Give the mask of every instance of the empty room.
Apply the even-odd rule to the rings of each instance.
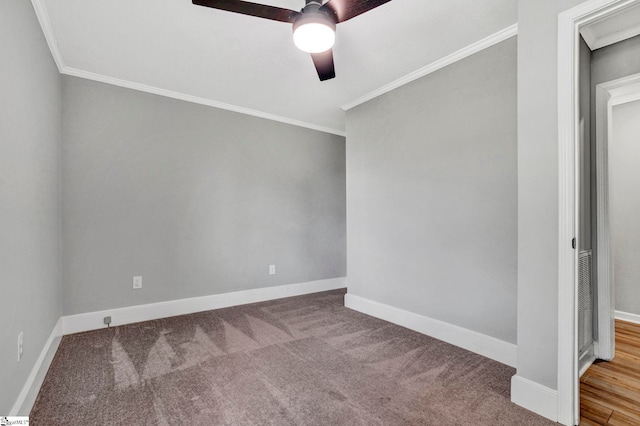
[[[605,71],[607,53],[640,34],[640,0],[463,0],[441,1],[357,0],[152,0],[2,0],[0,7],[0,292],[3,320],[0,330],[0,423],[46,425],[241,425],[539,425],[580,423],[580,378],[585,360],[577,341],[585,321],[578,310],[579,254],[592,241],[584,238],[584,165],[584,105],[595,105],[595,95],[583,91],[584,39]],[[624,321],[640,323],[640,310],[627,303]],[[598,333],[594,330],[589,362],[597,357]],[[633,407],[617,418],[640,422]],[[624,72],[640,73],[636,59]]]

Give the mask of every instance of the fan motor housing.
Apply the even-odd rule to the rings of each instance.
[[[323,3],[312,0],[307,2],[307,4],[301,11],[301,15],[293,22],[293,32],[302,25],[310,23],[316,23],[323,24],[330,27],[334,32],[336,28],[337,16],[326,9],[321,9]]]

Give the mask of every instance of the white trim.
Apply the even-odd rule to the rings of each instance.
[[[597,228],[597,254],[596,258],[597,270],[597,333],[598,337],[595,352],[598,357],[607,360],[612,360],[615,352],[614,308],[613,267],[612,251],[610,249],[609,185],[608,146],[610,129],[609,124],[611,108],[610,103],[611,95],[601,84],[596,87],[596,133],[595,137],[596,163],[596,185],[597,211],[596,216]]]
[[[578,144],[575,139],[577,135],[578,91],[577,66],[579,55],[577,32],[573,17],[565,13],[559,15],[558,24],[558,159],[559,208],[558,249],[559,253],[558,276],[558,354],[557,381],[558,391],[556,421],[566,425],[576,425],[578,416],[578,396],[577,379],[578,375],[577,332],[577,312],[576,281],[578,264],[577,259],[578,251],[572,248],[571,240],[576,237],[576,247],[579,247],[577,227],[578,223],[576,198],[580,192],[575,189],[577,169],[576,165]],[[566,88],[566,92],[559,89]]]
[[[593,51],[610,45],[616,43],[623,41],[636,36],[640,33],[640,25],[635,25],[621,31],[601,37],[597,38],[593,46],[589,45]]]
[[[194,96],[139,83],[78,69],[66,66],[45,5],[43,0],[31,0],[39,22],[52,55],[60,73],[144,92],[221,109],[300,127],[345,137],[347,133],[343,130],[332,128],[252,109],[216,101],[211,99]]]
[[[337,278],[233,292],[228,293],[135,306],[68,316],[63,316],[59,318],[32,369],[19,395],[10,411],[8,416],[28,415],[32,407],[59,345],[62,335],[104,328],[103,320],[104,316],[112,315],[112,325],[119,325],[209,310],[313,293],[338,289],[346,287],[346,277]]]
[[[594,31],[591,27],[585,27],[580,30],[580,33],[583,38],[588,46],[592,51],[598,49],[595,47],[598,42],[598,37]]]
[[[614,106],[635,101],[640,100],[640,73],[635,74],[599,84],[597,87],[607,91],[611,96],[610,105]]]
[[[115,326],[174,316],[187,314],[288,297],[344,288],[346,284],[346,278],[337,278],[247,290],[183,299],[112,309],[67,316],[62,316],[63,335],[104,328],[103,317],[112,316],[111,326]]]
[[[367,314],[430,336],[479,354],[515,368],[517,359],[517,350],[516,345],[484,334],[411,312],[348,293],[345,297],[345,307]]]
[[[575,187],[577,180],[576,174],[577,170],[576,163],[578,113],[578,53],[579,31],[582,26],[608,16],[640,0],[589,0],[558,15],[558,131],[559,213],[558,243],[559,245],[558,272],[558,404],[557,422],[567,425],[575,425],[578,419],[578,401],[577,340],[576,320],[577,310],[576,303],[577,251],[570,249],[569,241],[577,235],[576,228],[578,224],[576,201],[578,192]]]
[[[62,319],[59,318],[34,365],[20,393],[13,406],[9,412],[9,416],[16,416],[20,414],[28,415],[34,402],[40,387],[48,370],[56,350],[59,344],[62,333]],[[31,398],[26,397],[31,396]]]
[[[514,375],[511,380],[511,401],[525,408],[553,421],[557,421],[557,411],[558,395],[557,391],[520,376]]]
[[[31,0],[31,2],[44,35],[50,51],[60,73],[61,73],[65,66],[57,40],[45,5],[42,0]]]
[[[616,310],[615,313],[615,318],[619,320],[640,324],[640,314],[635,314]]]
[[[617,29],[615,32],[602,35],[600,35],[594,30],[593,26],[587,26],[580,29],[580,33],[591,50],[596,50],[628,39],[640,34],[640,24],[633,24]],[[593,24],[597,24],[596,22],[592,22]]]
[[[589,350],[584,353],[582,357],[581,356],[579,361],[580,365],[579,372],[579,377],[582,377],[587,370],[593,363],[596,359],[596,357],[593,353],[593,348],[590,348]]]
[[[518,27],[517,23],[476,42],[432,63],[381,87],[342,105],[341,108],[346,111],[386,93],[436,71],[481,51],[505,40],[517,35]]]
[[[606,360],[612,360],[615,354],[615,299],[613,261],[613,255],[610,245],[611,220],[610,215],[609,160],[609,147],[613,143],[612,126],[613,106],[635,101],[640,99],[640,73],[596,85],[596,179],[597,213],[597,294],[598,341],[595,347],[597,357]]]
[[[203,105],[226,110],[291,125],[345,137],[347,133],[342,130],[331,128],[286,117],[225,103],[160,88],[126,80],[111,77],[95,73],[64,66],[60,72],[64,74],[113,85],[184,101]]]

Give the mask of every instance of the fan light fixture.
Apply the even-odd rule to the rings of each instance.
[[[285,23],[293,24],[293,37],[295,45],[301,50],[310,54],[320,81],[332,79],[336,77],[332,48],[336,37],[335,33],[336,25],[349,20],[391,1],[392,0],[304,0],[305,5],[300,11],[242,0],[192,0],[192,4]]]
[[[319,53],[327,51],[334,45],[335,39],[335,33],[334,29],[324,23],[314,22],[309,22],[301,25],[294,29],[294,33],[293,37],[295,45],[301,50],[308,53]]]
[[[308,53],[320,53],[331,49],[335,41],[335,35],[336,23],[328,14],[318,10],[320,4],[310,3],[305,7],[304,12],[293,24],[293,37],[295,45],[301,50]]]

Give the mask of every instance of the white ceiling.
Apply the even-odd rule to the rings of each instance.
[[[180,94],[213,104],[225,104],[232,109],[258,112],[270,117],[339,133],[345,130],[345,114],[341,106],[510,26],[517,22],[517,0],[395,0],[346,22],[338,24],[334,55],[337,78],[320,83],[309,55],[298,50],[293,44],[291,25],[193,5],[190,0],[32,0],[61,72],[172,95]],[[262,3],[298,10],[304,5],[304,0],[264,0]]]

